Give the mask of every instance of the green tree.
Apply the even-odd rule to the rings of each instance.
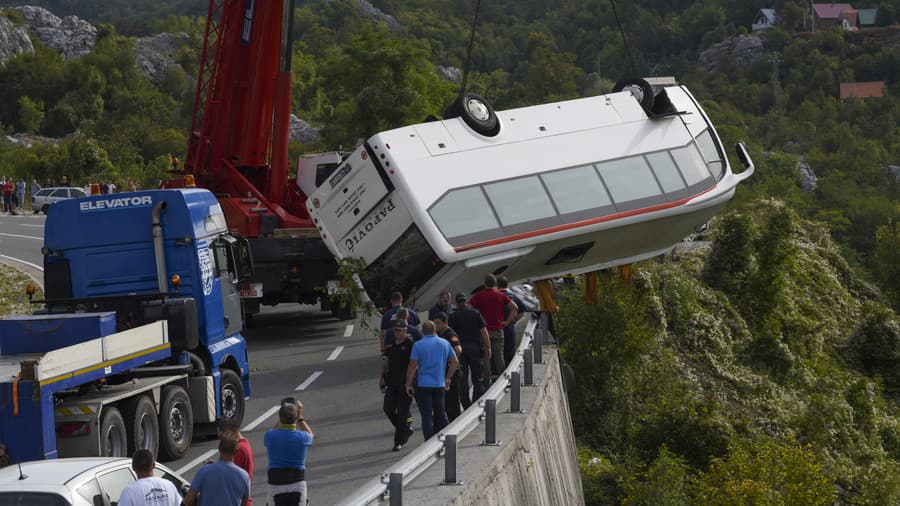
[[[36,133],[42,122],[44,117],[44,103],[41,101],[35,101],[27,96],[21,96],[17,102],[19,114],[18,123],[18,127],[22,132],[29,133]]]
[[[874,258],[874,270],[879,283],[895,309],[900,310],[900,221],[894,221],[881,226],[876,231],[876,246]]]

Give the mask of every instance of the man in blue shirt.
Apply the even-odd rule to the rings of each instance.
[[[393,320],[396,319],[396,312],[403,307],[403,295],[399,292],[393,292],[390,297],[391,307],[382,314],[380,339],[384,342],[387,331],[391,328]],[[415,311],[409,312],[408,323],[411,325],[418,328],[421,323]]]
[[[421,414],[423,435],[426,441],[436,432],[444,428],[449,423],[445,408],[445,391],[449,390],[452,378],[459,364],[455,353],[447,340],[439,338],[435,333],[435,324],[429,320],[422,325],[423,338],[413,345],[406,377],[406,390],[408,395],[415,398]],[[417,385],[413,390],[413,381],[417,377]]]
[[[191,483],[190,489],[183,499],[186,506],[247,506],[250,495],[250,482],[248,473],[233,463],[233,459],[239,442],[236,438],[220,438],[218,447],[220,456],[219,462],[203,466],[198,470]]]
[[[385,331],[384,337],[381,348],[383,354],[388,347],[393,346],[395,338],[394,330],[401,327],[407,329],[407,336],[415,342],[422,338],[422,332],[416,327],[408,323],[408,319],[412,313],[406,308],[401,307],[396,311],[395,316],[391,323],[390,328]]]
[[[308,502],[307,482],[305,476],[305,462],[307,451],[313,440],[313,433],[303,417],[303,404],[292,398],[283,399],[279,413],[279,425],[265,433],[264,440],[268,456],[268,481],[267,498],[269,506],[306,506]]]

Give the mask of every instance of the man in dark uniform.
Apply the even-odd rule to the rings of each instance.
[[[460,340],[462,351],[460,362],[462,373],[460,385],[460,397],[463,408],[467,409],[473,401],[482,395],[486,389],[484,374],[491,372],[482,370],[482,358],[490,359],[491,353],[490,340],[485,320],[477,310],[466,305],[467,297],[464,293],[458,293],[455,298],[456,304],[456,309],[448,319],[449,326],[454,329]],[[470,374],[473,388],[473,394],[470,400],[469,391],[469,378]]]
[[[461,414],[460,385],[462,377],[461,369],[457,369],[451,380],[450,388],[445,392],[445,409],[450,423]],[[458,359],[461,357],[462,351],[461,345],[458,337],[456,333],[448,324],[448,317],[444,312],[439,312],[434,315],[433,320],[437,335],[449,342]]]
[[[504,275],[497,277],[497,287],[499,291],[511,299],[514,304],[519,308],[517,315],[510,324],[503,328],[504,339],[503,342],[503,350],[504,362],[507,366],[511,361],[515,353],[516,345],[515,325],[517,321],[523,317],[525,313],[524,311],[525,305],[523,301],[509,289],[509,281]],[[504,314],[504,321],[509,317],[509,309],[505,307]]]
[[[397,319],[394,323],[393,334],[394,340],[391,346],[387,347],[383,353],[383,364],[381,377],[379,384],[384,391],[383,410],[395,428],[393,451],[399,451],[408,440],[413,431],[410,426],[411,422],[410,409],[412,398],[407,395],[405,389],[406,375],[414,342],[407,336],[407,325],[405,321]]]
[[[403,295],[399,292],[392,292],[390,299],[392,306],[383,313],[381,323],[381,332],[380,336],[382,340],[385,338],[387,332],[391,327],[393,320],[396,319],[396,314],[399,309],[403,308]],[[413,312],[408,315],[408,323],[418,328],[421,324],[417,314]]]
[[[410,313],[407,308],[400,307],[395,313],[395,317],[391,324],[391,328],[386,330],[382,344],[382,353],[388,347],[393,345],[395,336],[394,335],[394,330],[395,326],[403,326],[396,322],[401,321],[405,324],[407,331],[407,336],[409,337],[415,342],[422,338],[422,332],[416,327],[409,324],[408,320]]]
[[[452,314],[455,308],[451,303],[451,295],[449,290],[445,290],[440,293],[439,298],[437,303],[429,309],[429,319],[434,320],[435,315],[441,312],[448,316]]]

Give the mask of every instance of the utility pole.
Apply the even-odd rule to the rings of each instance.
[[[773,83],[774,105],[775,109],[778,114],[782,114],[782,97],[780,83],[780,73],[779,71],[780,55],[777,51],[772,53],[771,59],[773,66]]]
[[[815,11],[813,1],[812,3],[812,0],[810,2],[810,18],[811,22],[812,32],[815,33]]]

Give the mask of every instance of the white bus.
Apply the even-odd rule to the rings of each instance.
[[[360,277],[368,294],[378,306],[386,303],[390,291],[401,290],[418,311],[432,306],[442,289],[469,292],[480,285],[486,273],[504,274],[513,282],[587,272],[661,255],[706,222],[733,196],[737,184],[751,175],[754,168],[742,144],[737,147],[746,170],[733,174],[716,131],[696,100],[683,86],[666,87],[654,98],[650,86],[643,82],[606,95],[495,112],[478,96],[466,93],[457,103],[460,117],[407,126],[373,135],[343,161],[313,189],[307,187],[308,207],[328,248],[339,258],[361,257],[367,267]]]

